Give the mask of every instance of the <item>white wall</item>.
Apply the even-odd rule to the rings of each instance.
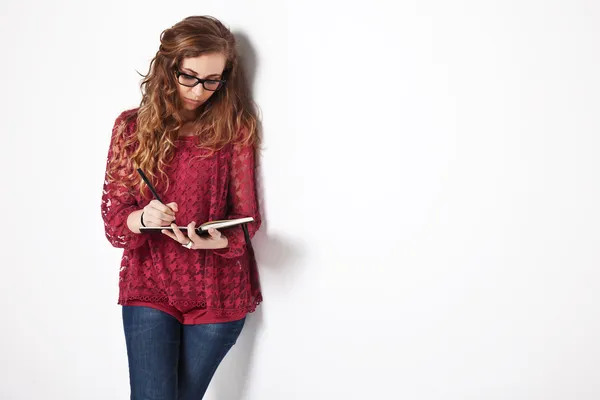
[[[99,208],[107,147],[114,117],[139,103],[138,71],[145,73],[162,30],[190,14],[215,15],[247,38],[246,50],[255,67],[254,92],[263,112],[265,147],[260,187],[267,224],[255,239],[266,300],[218,372],[207,396],[210,400],[379,399],[444,400],[591,400],[600,398],[599,245],[600,236],[598,136],[600,8],[597,2],[578,0],[416,1],[310,1],[94,2],[4,1],[0,3],[1,165],[2,270],[0,299],[4,307],[0,337],[0,398],[8,400],[57,399],[125,399],[128,395],[127,364],[117,296],[117,278],[121,251],[110,247],[104,237]]]

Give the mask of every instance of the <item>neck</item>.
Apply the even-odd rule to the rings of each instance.
[[[183,119],[183,122],[186,123],[192,121],[196,118],[196,110],[182,110],[180,113]]]

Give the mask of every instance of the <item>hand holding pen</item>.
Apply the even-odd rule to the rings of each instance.
[[[145,206],[141,215],[141,222],[143,226],[168,226],[175,221],[175,213],[179,210],[177,205],[174,201],[165,205],[162,201],[151,183],[141,169],[138,168],[137,171],[153,193],[155,199]]]
[[[164,204],[158,200],[154,199],[147,205],[143,209],[143,213],[141,216],[141,221],[144,226],[168,226],[175,221],[175,214],[178,210],[177,204],[173,202],[172,203]]]

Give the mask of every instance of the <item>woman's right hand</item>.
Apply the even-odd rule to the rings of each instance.
[[[169,226],[175,219],[175,214],[178,210],[177,204],[174,202],[166,204],[166,205],[155,199],[143,208],[143,217],[142,215],[143,223],[147,226]]]

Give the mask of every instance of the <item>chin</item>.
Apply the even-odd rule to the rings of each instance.
[[[203,104],[196,105],[192,105],[185,103],[183,104],[183,108],[189,111],[193,111],[198,109]]]

